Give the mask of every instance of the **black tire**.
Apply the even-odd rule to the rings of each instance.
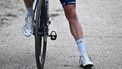
[[[46,49],[47,43],[46,39],[48,38],[40,36],[37,36],[39,35],[35,36],[35,53],[36,59],[37,69],[43,69],[45,61],[46,53]]]
[[[47,30],[46,32],[46,27],[48,26],[45,26],[45,22],[48,20],[44,20],[48,17],[44,14],[46,14],[45,7],[45,0],[43,0],[42,3],[42,5],[38,5],[35,14],[36,12],[36,18],[35,23],[36,21],[35,26],[35,55],[36,59],[37,69],[43,69],[45,61],[46,54],[47,40],[47,35],[49,34],[44,34],[48,32]]]

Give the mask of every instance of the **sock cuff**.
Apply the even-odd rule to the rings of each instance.
[[[84,39],[80,39],[76,40],[76,43],[78,44],[84,41]]]
[[[33,9],[31,8],[27,8],[28,13],[29,11],[33,11]]]
[[[34,14],[34,12],[32,8],[27,8],[27,15],[29,16],[33,16]]]

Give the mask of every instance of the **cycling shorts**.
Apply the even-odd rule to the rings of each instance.
[[[63,6],[66,5],[71,4],[75,4],[76,2],[76,0],[60,0],[60,1]]]

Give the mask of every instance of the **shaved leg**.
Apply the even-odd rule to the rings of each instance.
[[[34,0],[24,0],[24,1],[26,8],[32,8]]]
[[[70,30],[75,39],[76,40],[80,38],[84,39],[83,38],[83,34],[82,29],[79,22],[76,12],[76,5],[74,4],[70,4],[72,5],[65,5],[64,7],[65,15],[69,22]]]

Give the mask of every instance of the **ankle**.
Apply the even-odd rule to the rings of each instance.
[[[34,16],[34,12],[32,8],[27,8],[27,16]]]

